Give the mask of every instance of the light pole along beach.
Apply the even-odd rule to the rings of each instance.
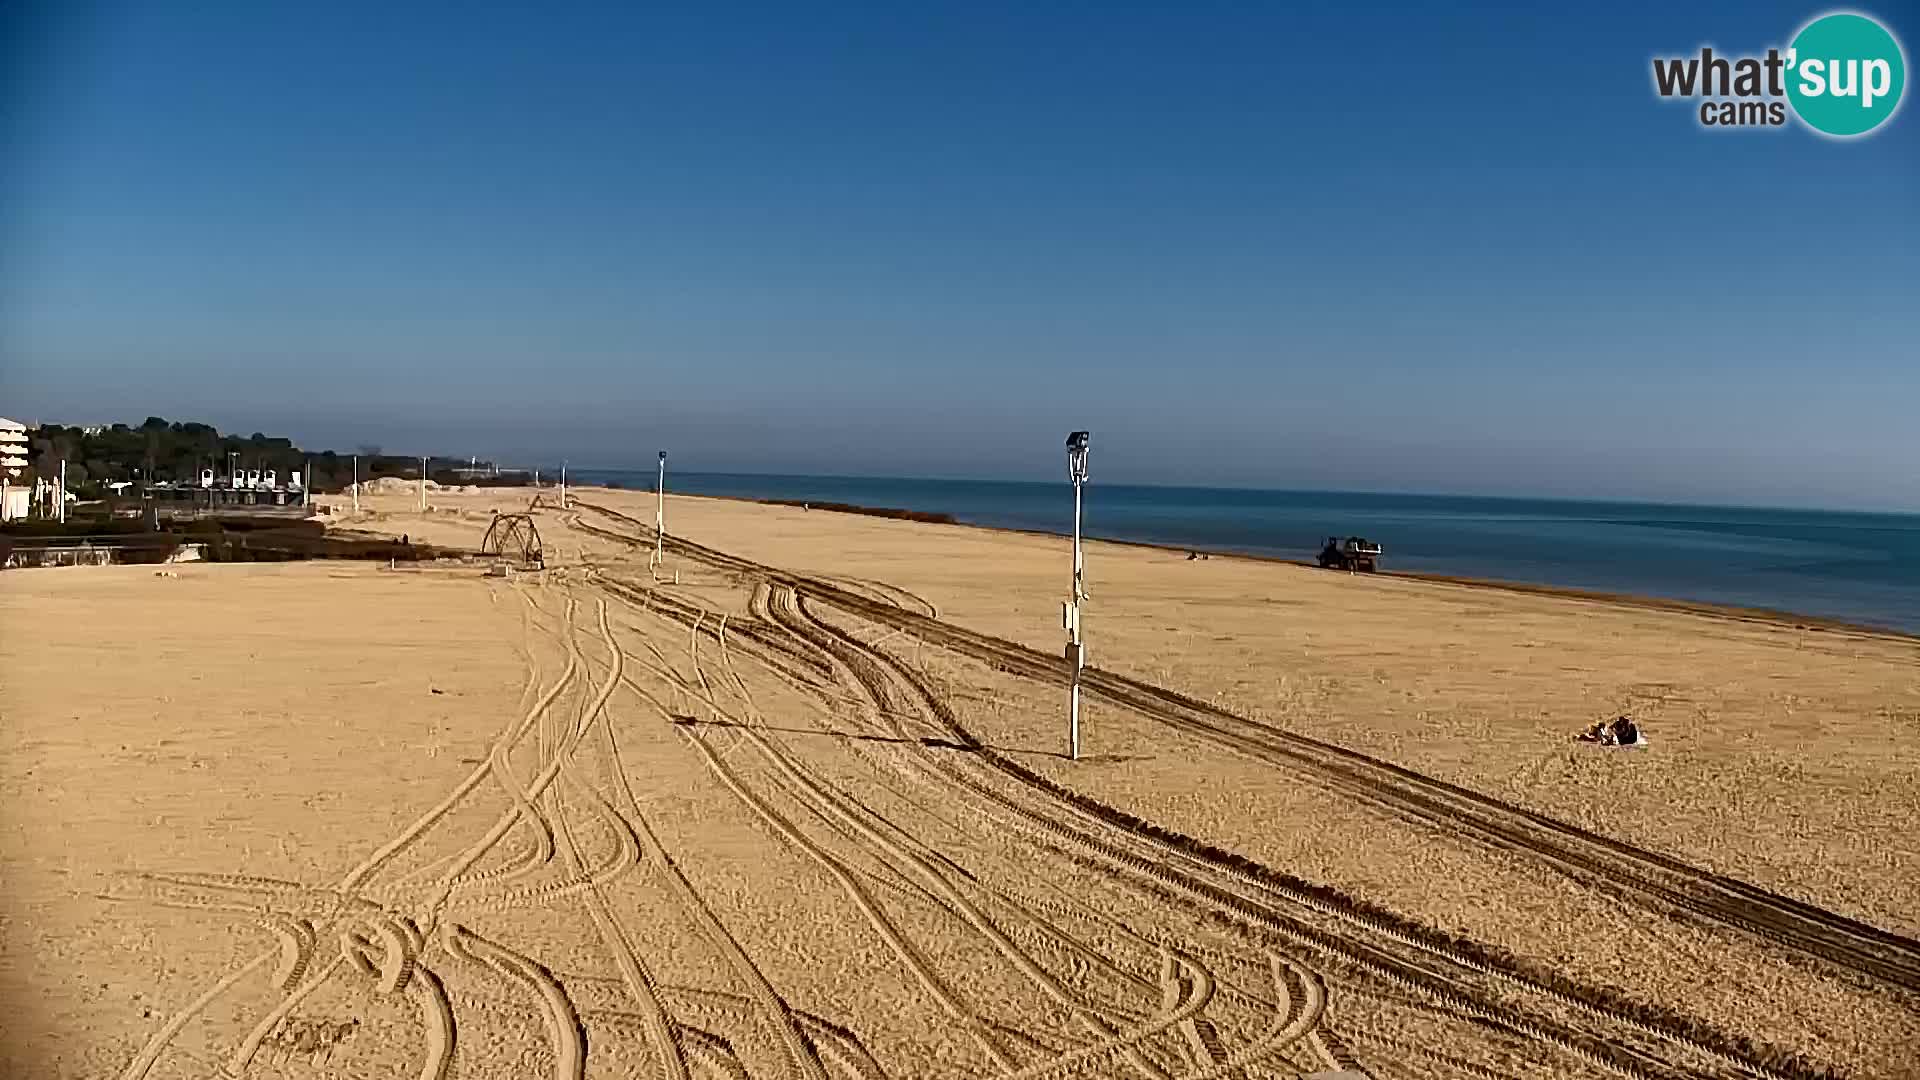
[[[1081,526],[1082,490],[1087,477],[1087,456],[1091,433],[1084,431],[1070,433],[1066,441],[1069,477],[1073,485],[1074,499],[1072,562],[1072,587],[1070,600],[1063,604],[1063,625],[1067,633],[1065,657],[1071,668],[1069,707],[1069,733],[1070,755],[1073,760],[1079,760],[1081,747],[1080,730],[1081,674],[1085,662],[1085,647],[1081,632],[1082,602],[1088,598],[1084,588],[1084,570]]]
[[[651,566],[658,566],[663,562],[664,544],[664,477],[668,453],[663,449],[658,452],[659,471],[656,492],[657,496],[656,515],[656,548]]]

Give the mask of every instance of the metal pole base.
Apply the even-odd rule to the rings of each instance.
[[[1078,761],[1081,756],[1080,722],[1080,693],[1079,674],[1076,669],[1070,691],[1070,760]]]

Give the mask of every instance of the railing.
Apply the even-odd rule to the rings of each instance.
[[[107,542],[88,542],[81,538],[66,537],[47,543],[8,545],[0,549],[0,569],[111,565],[119,563],[170,563],[199,561],[204,558],[206,545],[202,543],[180,543],[172,537],[160,538],[165,542],[137,544]]]

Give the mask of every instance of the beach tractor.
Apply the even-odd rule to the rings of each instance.
[[[1377,562],[1383,552],[1381,545],[1362,537],[1350,536],[1343,541],[1336,537],[1329,537],[1318,557],[1318,565],[1323,568],[1372,573],[1377,569]]]

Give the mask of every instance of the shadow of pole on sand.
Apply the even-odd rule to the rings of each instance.
[[[1066,752],[1021,748],[1014,748],[968,743],[936,737],[908,738],[868,734],[857,734],[825,729],[806,729],[768,725],[752,725],[759,730],[789,735],[812,736],[890,744],[917,744],[929,748],[971,753],[989,750],[1000,754],[1073,760]],[[677,715],[670,719],[674,725],[683,727],[744,728],[750,726],[729,720],[701,720],[691,716]],[[1083,755],[1079,762],[1120,762],[1137,759],[1140,755]]]

